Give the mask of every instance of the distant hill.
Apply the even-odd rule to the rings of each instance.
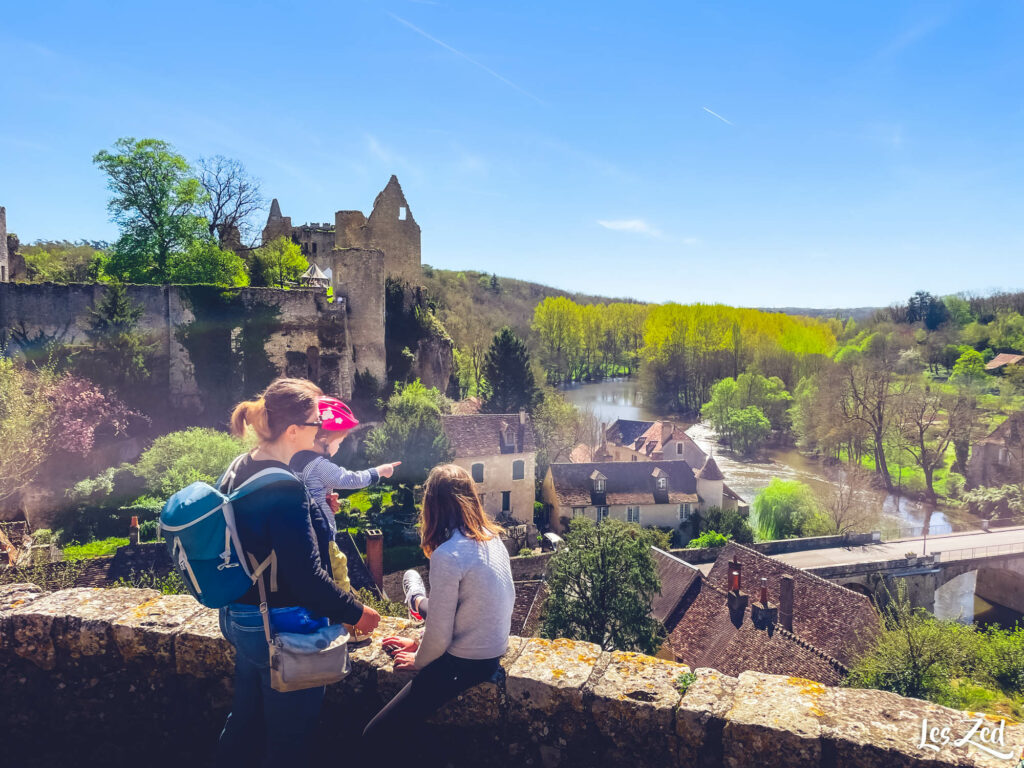
[[[872,317],[882,307],[836,308],[827,309],[815,308],[783,307],[757,307],[760,311],[780,313],[790,315],[801,315],[814,318],[825,319],[836,317],[845,320],[851,317],[858,323],[864,322]]]
[[[439,269],[424,264],[422,284],[427,288],[428,297],[437,304],[437,314],[458,347],[468,347],[473,341],[485,339],[488,343],[495,332],[505,325],[509,325],[521,338],[528,338],[535,307],[547,297],[566,297],[578,303],[607,303],[615,301],[632,301],[570,292],[531,282],[507,278],[472,270],[458,271]]]

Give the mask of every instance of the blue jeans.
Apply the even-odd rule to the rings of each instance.
[[[270,683],[268,645],[258,607],[234,603],[220,610],[220,629],[236,650],[233,704],[219,740],[217,763],[223,766],[269,766],[300,765],[314,753],[316,735],[325,687],[283,693],[272,690]]]

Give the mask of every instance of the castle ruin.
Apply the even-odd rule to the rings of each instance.
[[[416,222],[396,176],[392,175],[386,186],[376,197],[369,218],[359,211],[343,210],[335,212],[335,223],[311,223],[293,227],[291,217],[283,216],[278,199],[274,199],[261,237],[264,244],[283,236],[299,245],[305,258],[330,276],[334,295],[345,299],[348,312],[348,329],[352,346],[352,372],[368,372],[379,382],[386,381],[386,359],[384,341],[384,301],[386,280],[390,278],[416,284],[421,276],[421,228]]]

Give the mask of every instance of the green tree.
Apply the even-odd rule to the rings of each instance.
[[[213,484],[235,458],[245,450],[246,443],[220,431],[203,428],[192,428],[160,436],[140,457],[132,468],[135,475],[143,479],[148,491],[159,498],[165,499],[193,482],[200,481]]]
[[[755,497],[752,508],[750,524],[761,541],[795,537],[802,535],[805,527],[815,526],[818,513],[815,500],[809,487],[805,484],[797,480],[788,481],[773,477],[768,486]]]
[[[597,438],[596,419],[591,412],[581,411],[564,397],[559,391],[553,388],[545,388],[539,402],[532,412],[532,421],[537,440],[538,450],[537,461],[541,477],[551,463],[568,462],[572,451],[580,442],[591,446]]]
[[[712,529],[710,529],[703,532],[697,537],[690,540],[686,546],[688,548],[701,548],[720,547],[725,545],[733,537],[718,532]]]
[[[178,284],[205,284],[229,286],[229,287],[249,285],[249,279],[243,260],[232,251],[221,249],[214,240],[202,235],[192,242],[184,252],[174,255],[170,263],[169,281]]]
[[[757,406],[748,406],[730,415],[728,425],[729,433],[731,437],[731,443],[735,449],[746,455],[754,454],[764,443],[771,431],[771,426],[769,420]]]
[[[960,386],[976,386],[984,382],[987,376],[984,356],[979,352],[973,349],[966,349],[959,357],[953,367],[953,372],[950,378],[950,383]]]
[[[20,246],[20,252],[25,260],[29,280],[35,282],[53,282],[62,283],[96,281],[100,272],[100,264],[104,257],[102,249],[96,246],[104,244],[81,241],[74,243],[67,241],[38,241],[32,245]]]
[[[724,535],[730,539],[742,544],[753,543],[754,537],[746,515],[737,509],[722,509],[718,507],[712,507],[698,514],[699,520],[699,529],[701,533],[714,532]]]
[[[30,371],[10,358],[0,354],[0,445],[4,446],[0,453],[0,503],[7,500],[33,480],[42,464],[50,454],[50,445],[58,427],[51,418],[51,405],[43,394],[54,378],[51,370],[44,367],[37,371]]]
[[[536,402],[539,394],[536,386],[529,355],[525,343],[516,336],[512,329],[506,326],[495,335],[484,360],[483,373],[490,390],[488,397],[483,407],[484,412],[495,413],[513,413],[523,410],[530,410]]]
[[[294,283],[302,273],[309,268],[309,263],[301,252],[300,246],[286,237],[280,237],[253,251],[251,266],[251,285],[256,286],[276,286],[283,287],[289,283]]]
[[[397,483],[421,483],[433,467],[450,460],[452,456],[450,444],[442,429],[441,415],[450,411],[450,402],[435,388],[427,388],[418,379],[404,385],[399,383],[386,405],[386,415],[381,425],[370,432],[366,443],[367,453],[372,462],[402,461],[394,476]]]
[[[549,638],[563,637],[595,643],[605,650],[637,651],[653,655],[664,640],[664,627],[650,616],[651,599],[662,589],[650,547],[658,542],[657,533],[632,524],[608,519],[598,524],[585,518],[576,518],[571,521],[564,545],[552,558],[542,635]]]
[[[94,380],[117,387],[141,381],[148,375],[147,358],[153,348],[135,328],[144,311],[142,305],[130,300],[125,285],[115,282],[109,284],[100,303],[94,308],[90,308],[88,316],[89,329],[87,333],[95,346],[85,355],[86,367]]]
[[[113,194],[107,206],[112,218],[123,230],[106,268],[113,277],[129,282],[150,283],[167,283],[170,273],[170,262],[175,254],[186,252],[208,225],[196,212],[206,197],[199,181],[193,174],[186,160],[163,140],[125,138],[116,140],[113,151],[101,150],[92,160],[108,176],[108,187]]]

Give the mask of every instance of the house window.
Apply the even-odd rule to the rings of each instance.
[[[636,455],[632,455],[631,457],[631,461],[636,462],[638,459]]]
[[[679,443],[676,443],[676,453],[679,457],[683,454],[683,446],[681,442],[677,442]]]
[[[317,243],[315,242],[313,242],[312,247],[312,253],[315,254],[317,253]]]
[[[509,512],[511,509],[511,491],[502,491],[501,510],[503,512]]]
[[[657,480],[657,488],[659,491],[663,491],[667,490],[667,478],[663,477],[659,477]]]
[[[585,513],[585,507],[573,507],[573,518],[581,517],[585,516],[584,511]]]
[[[609,515],[609,506],[597,506],[597,513],[598,521],[601,521],[607,519]]]
[[[640,523],[640,506],[627,506],[627,522],[634,523]]]
[[[407,210],[405,206],[399,206],[399,213],[398,217],[400,221],[406,220],[407,216]]]
[[[472,477],[475,482],[480,483],[484,482],[484,463],[474,463],[472,466]]]
[[[512,480],[520,480],[524,479],[525,473],[525,463],[521,460],[513,461],[512,470]]]
[[[604,493],[606,488],[606,480],[602,478],[598,478],[594,480],[594,488],[595,492],[600,493]]]
[[[691,509],[690,503],[680,503],[679,506],[679,519],[681,522],[685,522],[689,520]]]

